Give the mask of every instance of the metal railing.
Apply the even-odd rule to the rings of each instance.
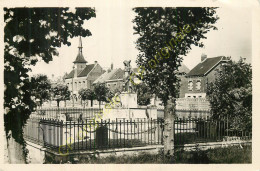
[[[62,155],[69,151],[90,150],[110,149],[119,148],[127,148],[151,145],[163,145],[164,124],[164,120],[160,119],[154,120],[141,119],[135,120],[117,119],[112,121],[108,120],[101,120],[98,122],[91,119],[87,119],[79,121],[71,121],[64,122],[52,119],[45,119],[37,120],[29,119],[27,125],[24,129],[24,134],[26,139],[35,143],[42,144],[46,147],[60,152]],[[229,127],[228,123],[225,121],[220,121],[197,119],[175,119],[174,124],[174,139],[175,147],[181,147],[185,144],[191,144],[207,142],[217,142],[233,140],[250,140],[252,136],[251,132],[232,130]]]
[[[218,121],[210,119],[206,119],[196,118],[192,119],[192,118],[185,119],[177,118],[179,119],[175,119],[175,130],[174,137],[175,145],[178,146],[182,146],[185,144],[203,143],[210,142],[219,142],[229,140],[232,138],[235,140],[248,140],[252,138],[252,133],[247,131],[233,130],[230,128],[228,122],[225,120],[220,120]]]

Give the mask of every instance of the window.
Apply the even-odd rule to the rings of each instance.
[[[196,85],[196,90],[200,90],[201,88],[201,80],[197,80]]]
[[[190,81],[188,83],[188,90],[191,91],[192,91],[193,87],[193,83],[194,82]]]

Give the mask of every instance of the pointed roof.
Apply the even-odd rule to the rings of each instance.
[[[206,75],[213,69],[221,62],[229,60],[226,57],[222,56],[217,56],[219,57],[207,58],[194,67],[186,76],[202,76]]]
[[[87,63],[87,62],[84,58],[82,51],[82,47],[83,49],[82,44],[81,36],[80,35],[79,42],[79,48],[78,46],[79,49],[78,54],[75,61],[72,63]]]

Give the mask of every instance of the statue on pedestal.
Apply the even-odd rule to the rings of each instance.
[[[130,66],[131,60],[128,61],[126,60],[123,62],[125,66],[125,71],[124,69],[125,74],[124,79],[124,91],[127,92],[132,92],[132,84],[130,80],[130,78],[133,72],[131,65]]]

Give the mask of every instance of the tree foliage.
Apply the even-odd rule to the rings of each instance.
[[[43,102],[47,100],[50,100],[51,94],[51,85],[50,81],[46,75],[38,74],[40,75],[33,76],[31,79],[31,88],[32,96],[36,97],[35,98],[35,100],[39,99],[40,104],[38,105],[42,106]]]
[[[91,35],[90,31],[82,27],[85,20],[89,20],[90,18],[95,17],[95,10],[91,8],[77,8],[74,12],[67,8],[4,8],[4,20],[5,24],[4,31],[4,82],[5,87],[4,100],[5,113],[4,120],[6,135],[11,135],[19,144],[24,144],[23,134],[22,129],[31,112],[32,112],[35,107],[35,103],[31,97],[32,95],[28,73],[30,70],[30,65],[35,65],[40,58],[47,63],[52,60],[53,56],[58,56],[57,47],[61,47],[62,44],[69,46],[71,44],[68,39],[80,35],[84,37]]]
[[[93,100],[95,100],[96,96],[94,91],[90,89],[81,89],[80,91],[79,89],[79,94],[81,98],[83,101],[88,100],[92,101],[91,102],[91,107],[93,107]]]
[[[228,119],[230,126],[234,129],[239,130],[243,130],[252,131],[252,69],[250,64],[245,63],[245,62],[242,58],[237,62],[230,60],[226,65],[222,66],[222,69],[218,71],[215,82],[209,84],[207,91],[214,119]]]
[[[213,25],[218,19],[215,13],[216,13],[215,8],[159,8],[134,8],[136,15],[135,19],[133,21],[135,25],[134,27],[135,33],[139,35],[139,37],[136,42],[136,46],[139,51],[139,54],[136,62],[138,66],[141,66],[145,69],[140,78],[151,88],[152,94],[156,94],[165,104],[170,96],[175,97],[178,93],[179,80],[177,76],[178,69],[183,59],[182,57],[187,55],[190,50],[192,45],[203,47],[204,46],[201,40],[206,38],[205,34],[212,29],[218,29]],[[189,27],[189,33],[183,33],[184,27]],[[151,60],[157,64],[151,65]],[[169,44],[172,43],[173,47]]]
[[[136,85],[136,90],[135,90],[137,93],[137,101],[138,105],[142,105],[146,106],[150,104],[151,102],[152,95],[149,93],[152,91],[150,91],[148,86],[143,83],[139,83],[141,84]]]
[[[55,84],[51,89],[53,97],[54,100],[57,101],[57,106],[59,107],[60,100],[61,101],[70,100],[70,96],[71,94],[67,85],[61,84]]]
[[[99,102],[99,108],[101,104],[101,101],[107,101],[107,98],[109,94],[109,89],[104,85],[106,84],[99,83],[95,85],[94,88],[94,92],[96,96],[96,98]]]

